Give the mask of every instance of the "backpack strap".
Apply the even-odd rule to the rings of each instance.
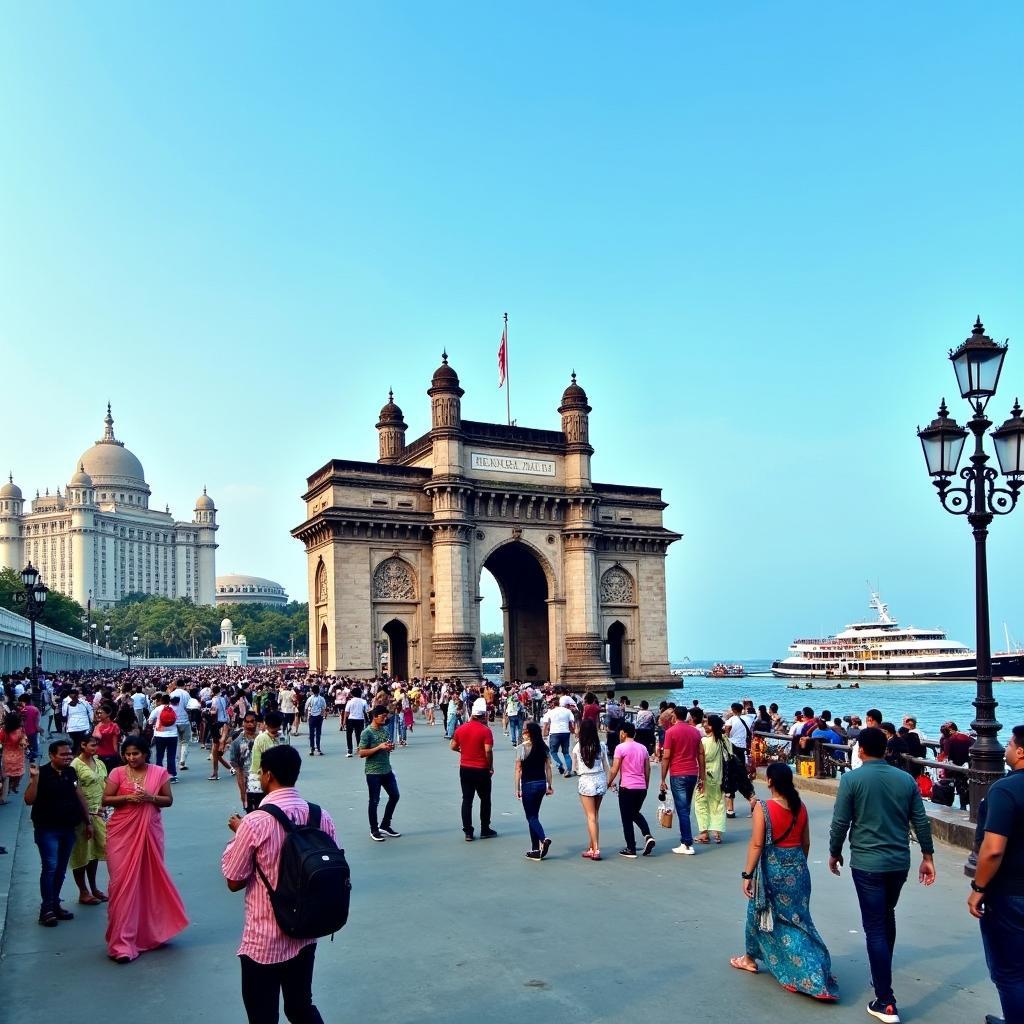
[[[309,810],[307,826],[313,828],[321,829],[321,809],[319,805],[308,803]]]
[[[294,831],[296,826],[282,809],[272,804],[262,805],[257,809],[267,813],[278,822],[287,833]],[[311,813],[313,805],[310,805]]]

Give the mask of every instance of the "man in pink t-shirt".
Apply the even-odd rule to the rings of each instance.
[[[620,727],[619,744],[615,747],[614,758],[608,780],[609,789],[613,786],[617,778],[621,778],[618,792],[620,813],[626,845],[618,854],[624,858],[635,859],[637,855],[634,824],[640,828],[644,841],[643,856],[650,856],[656,844],[642,810],[649,786],[650,770],[650,758],[646,747],[634,741],[635,727],[632,722],[623,722]]]
[[[699,786],[703,787],[705,776],[705,759],[701,731],[686,721],[687,710],[677,707],[673,709],[674,724],[666,731],[661,758],[661,778],[660,789],[662,793],[671,788],[680,834],[680,845],[673,849],[673,853],[691,855],[695,853],[690,819],[691,803],[694,791]]]

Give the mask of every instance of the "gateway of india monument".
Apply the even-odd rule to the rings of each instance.
[[[592,482],[588,397],[574,375],[559,404],[561,430],[536,429],[463,420],[459,378],[444,354],[429,387],[431,430],[408,443],[403,413],[390,394],[378,420],[379,456],[377,463],[332,460],[307,478],[306,520],[291,533],[306,546],[308,569],[311,665],[319,672],[361,677],[377,675],[384,650],[392,677],[455,677],[467,681],[481,678],[480,578],[485,567],[499,583],[504,623],[505,678],[603,689],[619,679],[669,684],[665,572],[666,550],[680,535],[663,527],[661,489]]]

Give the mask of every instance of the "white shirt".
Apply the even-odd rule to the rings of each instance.
[[[177,687],[169,693],[172,699],[176,696],[179,698],[179,703],[176,708],[172,703],[172,707],[176,711],[177,722],[180,726],[189,724],[188,710],[190,698],[188,693],[183,688]]]
[[[368,706],[366,701],[360,697],[354,697],[349,699],[345,707],[345,712],[347,719],[358,720],[365,720],[366,711]]]
[[[725,724],[725,729],[734,747],[746,750],[748,746],[748,735],[752,736],[752,730],[753,716],[741,715],[733,715]],[[750,734],[744,724],[751,729]]]
[[[548,725],[550,735],[566,734],[570,733],[570,727],[574,720],[574,716],[567,708],[559,706],[551,709],[544,714],[541,719],[541,725]]]
[[[92,724],[91,707],[79,698],[77,704],[72,705],[69,698],[65,698],[64,705],[62,711],[66,724],[67,732],[88,732]]]
[[[159,717],[165,705],[160,704],[149,715],[148,721],[154,730],[154,736],[164,738],[177,737],[177,722],[168,726],[164,726],[159,723]]]

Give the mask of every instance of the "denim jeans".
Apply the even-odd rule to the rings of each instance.
[[[558,756],[560,750],[564,759],[564,769],[567,774],[571,769],[570,746],[570,733],[551,733],[548,738],[548,743],[550,755],[556,766],[561,767],[561,763]]]
[[[859,902],[873,984],[876,998],[883,1003],[895,1002],[892,986],[892,960],[896,937],[895,909],[902,889],[908,877],[908,871],[873,872],[852,868],[851,871]]]
[[[396,716],[399,738],[402,743],[407,742],[407,730],[408,728],[405,721],[404,712],[399,712]]]
[[[155,764],[160,767],[166,759],[166,768],[171,776],[175,777],[177,773],[177,762],[176,758],[178,738],[176,734],[171,737],[154,736],[155,758]]]
[[[522,736],[523,719],[521,713],[515,715],[509,716],[509,727],[511,740],[514,745],[518,745]]]
[[[691,803],[698,779],[696,775],[687,775],[683,776],[670,776],[669,781],[680,833],[681,843],[686,846],[693,846],[693,837],[690,819]]]
[[[546,792],[547,785],[546,780],[536,780],[521,782],[522,802],[529,829],[531,841],[531,848],[536,851],[545,837],[545,833],[539,818],[539,810]]]
[[[985,956],[991,978],[998,992],[1006,1024],[1024,1024],[1024,959],[1021,954],[1024,937],[1024,896],[1001,894],[992,889],[985,897],[985,911],[980,923]]]
[[[393,815],[400,797],[397,781],[393,771],[385,774],[370,774],[366,775],[369,798],[368,805],[368,812],[370,831],[375,834],[379,831],[378,818],[378,811],[381,788],[385,791],[388,797],[382,823],[383,827],[387,828],[391,827]]]
[[[49,912],[56,912],[60,905],[60,894],[75,841],[76,831],[74,827],[62,829],[35,828],[34,833],[35,842],[38,848],[41,862],[40,885],[40,894],[41,898],[40,915]]]
[[[310,748],[311,753],[315,750],[320,751],[323,720],[323,716],[310,715],[308,721]]]

